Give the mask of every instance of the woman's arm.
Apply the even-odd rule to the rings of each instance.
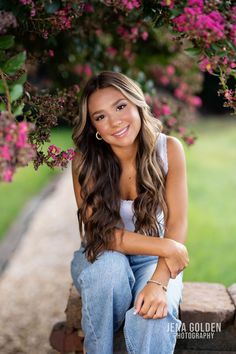
[[[122,238],[122,230],[118,228],[115,228],[114,235],[114,239],[110,246],[110,249],[126,254],[139,255],[145,255],[165,257],[173,257],[181,262],[185,255],[186,251],[184,246],[177,242],[173,240],[162,239],[157,237],[147,237],[147,236],[126,230],[125,229]]]
[[[166,183],[166,197],[169,213],[166,225],[166,231],[163,237],[177,241],[184,244],[187,234],[187,218],[188,198],[187,187],[186,164],[184,150],[182,145],[179,140],[173,137],[168,137],[167,140],[168,166],[168,171]],[[165,258],[160,258],[158,262],[157,267],[152,277],[153,280],[158,280],[167,285],[170,277],[174,277],[178,274],[170,274]]]

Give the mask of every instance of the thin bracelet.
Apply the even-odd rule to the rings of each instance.
[[[166,293],[167,291],[167,287],[160,282],[158,281],[152,280],[148,280],[147,283],[154,283],[163,287],[162,288]]]

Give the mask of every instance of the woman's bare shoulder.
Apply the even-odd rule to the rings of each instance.
[[[184,160],[185,160],[185,155],[184,148],[182,143],[178,138],[171,136],[167,136],[167,149],[168,161],[169,167],[174,166]]]

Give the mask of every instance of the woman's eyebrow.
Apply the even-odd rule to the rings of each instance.
[[[115,102],[111,104],[111,107],[113,107],[120,102],[120,101],[126,99],[124,98],[119,98],[119,99],[115,101]],[[94,116],[96,114],[103,112],[103,110],[98,110],[100,111],[96,111],[91,115]]]

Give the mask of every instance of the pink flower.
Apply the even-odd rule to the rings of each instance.
[[[234,45],[236,46],[236,24],[232,24],[230,30],[230,37]]]
[[[171,114],[171,110],[169,106],[167,104],[163,104],[161,108],[162,112],[163,115],[167,115]]]
[[[202,0],[188,0],[188,6],[194,7],[195,6],[200,8],[203,9],[204,5],[204,1]]]
[[[235,101],[236,99],[236,97],[233,97],[233,90],[229,89],[227,89],[224,94],[224,97],[229,101]]]
[[[193,106],[195,107],[199,107],[202,106],[202,101],[200,97],[198,96],[189,96],[188,99],[188,103]]]
[[[47,150],[50,155],[54,155],[59,154],[61,149],[57,147],[57,146],[53,144],[54,145],[50,145],[48,148],[48,150]]]
[[[203,12],[203,7],[199,6],[192,7],[184,7],[184,13],[178,16],[173,19],[173,23],[174,23],[177,31],[182,32],[188,32],[190,36],[202,40],[207,48],[210,44],[221,39],[225,37],[224,28],[225,30],[225,20],[223,16],[217,11],[213,11],[207,14]],[[194,5],[202,3],[194,1]]]
[[[169,76],[171,76],[175,74],[175,67],[173,65],[169,65],[166,67],[166,71]]]
[[[117,53],[117,49],[116,49],[112,47],[108,47],[106,50],[109,56],[113,58],[114,58]]]
[[[163,75],[161,76],[160,76],[159,80],[161,84],[165,86],[169,84],[170,81],[168,77]]]
[[[48,53],[50,57],[54,57],[54,50],[50,49],[49,49]]]
[[[175,8],[174,7],[174,0],[162,0],[161,2],[161,6],[167,6],[171,9]]]
[[[93,5],[88,3],[85,3],[83,9],[84,7],[84,12],[89,13],[93,13],[95,11]]]
[[[31,17],[34,17],[36,14],[36,9],[34,8],[32,8],[30,14]]]
[[[185,140],[188,145],[192,145],[194,143],[195,139],[194,137],[190,136],[189,137],[185,137]]]
[[[75,153],[74,149],[70,148],[67,150],[68,154],[69,160],[72,160],[74,158],[75,154]]]
[[[7,167],[3,172],[3,181],[7,182],[11,182],[12,181],[12,177],[13,175],[14,169],[10,167]]]
[[[184,127],[179,127],[178,130],[181,134],[185,134],[186,130],[186,128]]]
[[[137,27],[133,27],[132,29],[131,27],[131,33],[136,36],[137,36],[138,32],[138,28]]]
[[[125,6],[127,10],[132,10],[132,9],[140,7],[140,2],[137,0],[121,0],[122,5],[124,5]]]
[[[0,157],[4,158],[5,160],[10,161],[11,159],[10,150],[9,152],[9,147],[7,145],[3,145],[5,146],[0,147]]]
[[[26,146],[27,144],[27,135],[28,129],[27,122],[20,122],[18,128],[18,135],[16,145],[17,147],[22,148]]]
[[[203,58],[199,64],[199,66],[201,70],[202,72],[203,70],[203,72],[207,70],[208,72],[212,74],[213,73],[211,64],[208,58],[206,57],[204,58]]]
[[[179,87],[174,90],[174,94],[178,99],[183,100],[186,98],[186,94],[185,93],[181,87]]]
[[[147,104],[150,105],[151,105],[152,101],[151,96],[149,94],[145,93],[145,99]]]
[[[177,119],[173,117],[170,118],[166,121],[168,126],[171,127],[173,127],[177,121]]]
[[[47,30],[45,30],[42,32],[42,36],[44,39],[48,39],[49,34]]]
[[[92,71],[91,67],[87,64],[84,65],[84,70],[83,70],[86,76],[88,77],[92,76]]]
[[[149,36],[147,31],[145,31],[141,33],[141,36],[144,41],[146,41],[148,37]]]
[[[32,2],[32,0],[20,0],[20,2],[24,5],[30,5]]]

